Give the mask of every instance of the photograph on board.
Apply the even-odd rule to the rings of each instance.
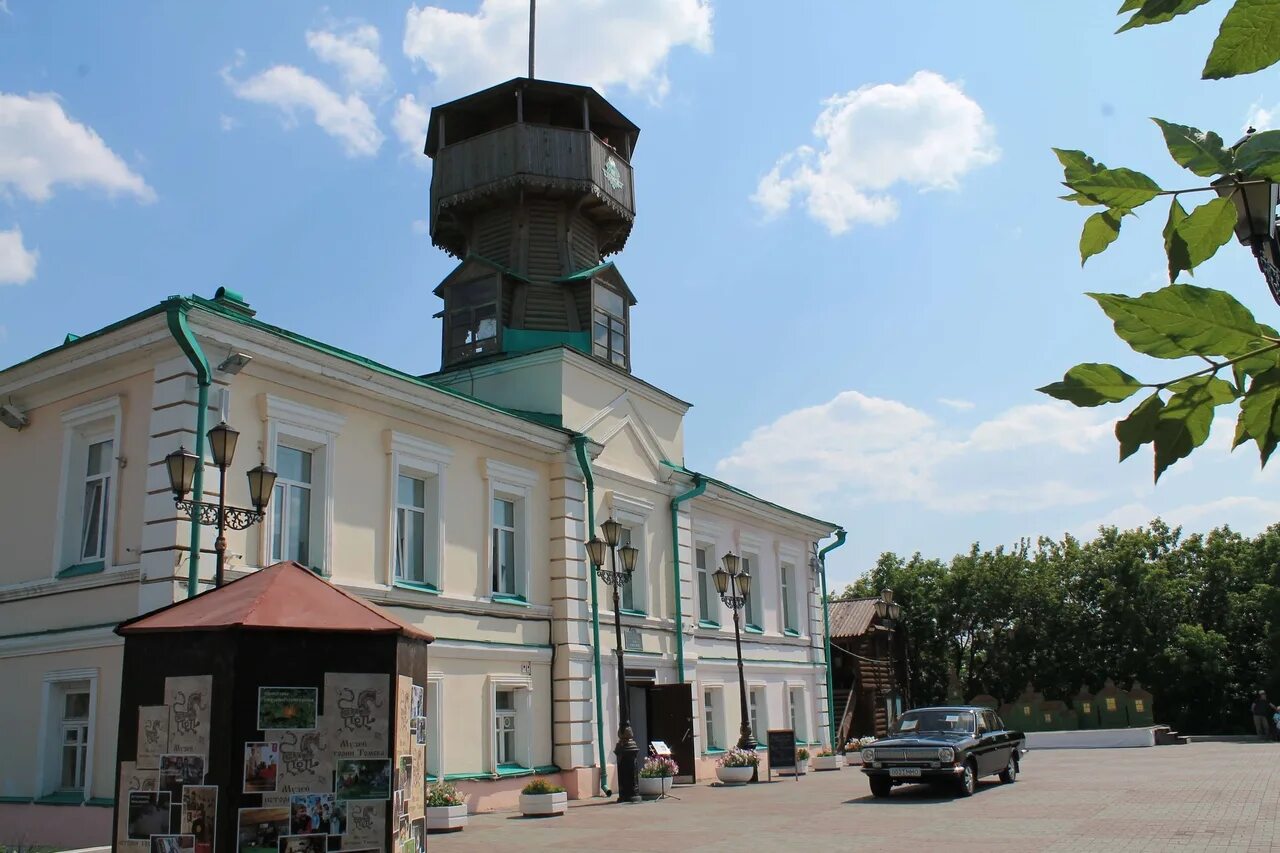
[[[259,730],[276,729],[292,729],[315,730],[317,721],[317,687],[260,687],[258,702],[258,726]]]
[[[276,791],[279,772],[279,742],[246,742],[242,793],[270,793]]]

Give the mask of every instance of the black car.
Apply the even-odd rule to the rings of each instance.
[[[874,797],[888,797],[894,785],[921,782],[954,784],[963,796],[973,795],[979,778],[998,774],[1003,783],[1016,781],[1022,757],[1026,752],[1024,732],[1007,730],[996,713],[986,708],[970,706],[949,706],[912,709],[895,721],[888,736],[862,749],[862,771],[868,778]]]

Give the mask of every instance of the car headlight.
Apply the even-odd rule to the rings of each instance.
[[[949,763],[954,761],[955,755],[954,749],[950,747],[942,747],[938,749],[938,760],[942,763]]]
[[[863,762],[875,762],[875,750],[872,748],[864,748],[861,753]]]

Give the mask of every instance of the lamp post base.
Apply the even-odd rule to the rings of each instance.
[[[741,732],[740,738],[737,745],[739,749],[755,753],[759,745],[750,729],[744,726]],[[758,782],[758,764],[752,766],[752,782]]]
[[[617,802],[637,803],[642,801],[638,788],[638,765],[639,747],[628,728],[624,736],[620,734],[619,741],[614,751],[616,757],[618,780],[618,795]]]

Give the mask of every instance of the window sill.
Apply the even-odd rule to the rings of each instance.
[[[505,604],[523,607],[530,607],[529,602],[522,596],[499,593],[493,593],[490,599],[492,603]]]
[[[790,637],[795,637],[797,638],[801,636],[800,632],[794,629],[788,628],[783,631],[785,636]]]
[[[619,610],[621,615],[644,618],[648,616],[647,612],[640,610],[626,608],[624,607]]]
[[[56,577],[60,579],[76,577],[103,572],[105,568],[105,562],[101,560],[98,561],[76,564],[63,569],[57,573]]]
[[[762,627],[756,625],[748,624],[743,627],[743,631],[747,633],[760,634],[764,633]]]
[[[433,584],[399,579],[394,579],[392,586],[394,587],[435,595],[441,595],[441,590]]]
[[[697,627],[701,628],[718,630],[722,627],[718,622],[707,620],[698,620]]]
[[[712,756],[717,755],[722,755],[725,751],[724,749],[716,747],[710,747],[705,750],[704,755]]]
[[[55,805],[80,806],[85,803],[83,792],[61,792],[46,795],[42,797],[35,799],[34,803],[40,805]]]
[[[526,768],[516,765],[502,765],[494,772],[461,773],[447,774],[443,777],[446,782],[469,781],[491,781],[502,778],[509,778],[556,773],[561,769],[555,765],[549,765],[532,768]]]

